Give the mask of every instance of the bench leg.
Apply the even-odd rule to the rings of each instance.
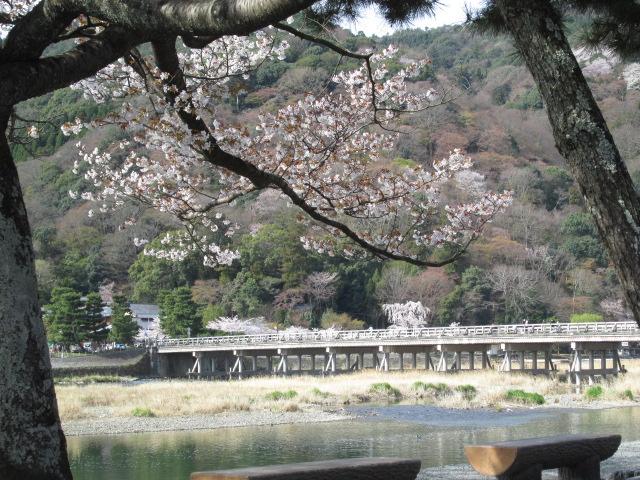
[[[497,480],[541,480],[542,469],[541,465],[533,465],[526,470],[516,473],[508,475],[501,475],[496,477]]]
[[[600,461],[598,457],[592,457],[592,458],[572,467],[564,467],[559,469],[558,480],[600,480]]]

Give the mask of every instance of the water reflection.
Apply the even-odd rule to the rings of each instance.
[[[498,413],[491,411],[451,411],[432,407],[399,406],[363,409],[361,413],[375,414],[365,420],[307,425],[287,425],[221,429],[210,431],[176,432],[90,437],[72,437],[68,439],[69,454],[75,480],[168,480],[187,479],[191,471],[363,456],[399,456],[421,458],[425,468],[465,463],[461,445],[535,436],[572,433],[621,433],[625,442],[640,440],[640,407],[587,411],[527,411]]]

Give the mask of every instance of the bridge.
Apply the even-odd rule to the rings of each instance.
[[[154,348],[153,363],[159,376],[210,378],[241,378],[245,375],[306,373],[329,374],[371,368],[381,371],[389,371],[393,366],[403,371],[405,367],[430,369],[441,372],[494,368],[504,372],[516,371],[537,374],[551,374],[557,371],[558,352],[570,353],[568,373],[571,381],[579,385],[585,379],[592,383],[596,376],[616,375],[625,371],[617,351],[632,342],[640,342],[640,329],[635,322],[600,322],[596,323],[529,324],[476,326],[461,326],[374,330],[283,332],[254,335],[241,335],[162,339]]]

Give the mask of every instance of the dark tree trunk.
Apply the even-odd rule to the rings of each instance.
[[[627,169],[613,140],[600,110],[595,101],[564,34],[561,19],[548,0],[496,0],[496,4],[545,101],[557,148],[569,166],[598,228],[600,237],[617,272],[629,307],[632,311],[636,320],[640,325],[640,199],[635,190]]]
[[[47,344],[37,292],[37,284],[31,234],[16,168],[10,153],[5,134],[8,113],[0,109],[0,468],[0,480],[60,480],[72,478],[66,452],[66,444],[59,420]]]

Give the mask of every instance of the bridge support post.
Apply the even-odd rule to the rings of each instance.
[[[196,378],[200,378],[203,372],[204,354],[203,352],[199,352],[193,351],[192,355],[195,359],[193,367],[189,371],[190,376],[195,376]]]
[[[624,368],[621,363],[618,352],[618,350],[616,347],[613,351],[614,365],[614,370],[616,371],[616,375],[619,373],[624,373]]]
[[[236,359],[231,371],[232,373],[237,372],[238,374],[238,379],[242,379],[243,367],[243,356],[241,355],[236,355]]]
[[[503,361],[499,369],[499,371],[504,372],[510,372],[511,370],[512,365],[511,358],[511,353],[509,350],[505,350],[505,354],[503,360]]]
[[[594,374],[595,368],[595,363],[594,356],[595,352],[591,349],[588,353],[589,372],[588,379],[589,385],[593,385],[595,380]]]
[[[415,370],[417,369],[417,354],[418,353],[414,352],[412,354],[412,369]]]
[[[538,369],[538,353],[537,351],[533,351],[532,354],[532,369],[534,373],[535,374]]]
[[[157,354],[157,375],[161,377],[169,377],[169,362],[168,355],[164,354]]]
[[[468,351],[469,359],[469,370],[475,370],[475,352],[471,351],[469,353]]]
[[[288,351],[285,349],[278,349],[277,351],[280,358],[278,365],[276,369],[276,373],[280,372],[284,375],[288,375]]]
[[[381,360],[378,353],[374,353],[374,359],[376,360],[377,366],[377,371],[389,371],[389,352],[385,351],[384,347],[380,345],[379,350],[382,354],[382,358]]]
[[[446,372],[447,370],[447,364],[446,353],[445,351],[441,351],[440,358],[437,367],[436,371],[441,372]]]
[[[462,369],[462,353],[458,351],[454,353],[454,363],[453,367],[455,368],[455,371],[460,372]]]
[[[400,352],[399,354],[400,366],[400,371],[404,371],[404,353]]]
[[[549,372],[555,370],[555,367],[553,363],[552,358],[551,352],[548,348],[544,353],[545,361],[545,371]]]
[[[328,351],[331,349],[327,348],[328,356],[326,354],[324,358],[328,358],[324,368],[324,372],[334,374],[336,371],[336,353],[333,351]]]
[[[431,357],[430,353],[429,351],[425,351],[425,370],[429,370],[430,368],[433,370],[435,370]]]
[[[358,354],[358,369],[360,370],[364,370],[364,353],[362,352]]]

